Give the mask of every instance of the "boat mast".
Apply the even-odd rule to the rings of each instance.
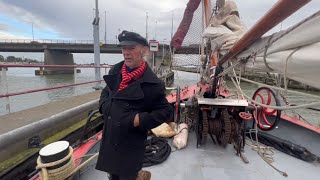
[[[212,12],[211,3],[209,0],[205,0],[203,1],[204,5],[203,8],[204,6],[204,10],[205,24],[205,28],[208,27]]]
[[[146,12],[146,39],[148,42],[148,12]]]
[[[99,13],[98,4],[98,0],[95,0],[95,4],[96,8],[95,9],[95,16],[94,20],[92,24],[93,24],[93,29],[94,47],[94,58],[95,66],[100,66],[100,53],[99,36]],[[97,90],[102,88],[100,87],[101,82],[100,68],[95,68],[95,80],[98,81],[94,87],[93,88]]]
[[[107,44],[106,39],[106,11],[104,12],[105,14],[105,29],[104,36],[105,44]]]
[[[171,39],[169,40],[172,40],[173,34],[173,14],[174,16],[173,12],[174,13],[172,9],[172,16],[171,29]]]

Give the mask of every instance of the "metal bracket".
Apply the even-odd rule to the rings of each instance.
[[[40,139],[39,135],[38,135],[31,137],[28,141],[28,148],[40,148],[44,147],[44,144],[41,143],[41,139]]]
[[[205,105],[222,106],[241,106],[245,107],[248,106],[248,102],[246,100],[230,99],[220,99],[214,98],[216,99],[208,98],[198,98],[198,104],[201,105]]]

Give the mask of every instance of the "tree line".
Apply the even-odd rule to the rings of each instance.
[[[12,56],[8,56],[5,58],[4,56],[0,55],[0,62],[15,63],[13,62],[18,63],[16,62],[21,63],[41,63],[38,61],[33,59],[25,58],[18,57]]]

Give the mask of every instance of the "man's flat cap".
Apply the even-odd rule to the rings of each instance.
[[[148,43],[146,39],[140,35],[134,32],[125,31],[125,29],[123,32],[118,35],[119,45],[120,46],[130,46],[140,44],[144,46],[148,46]]]

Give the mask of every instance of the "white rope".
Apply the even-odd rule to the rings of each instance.
[[[37,160],[37,164],[36,168],[37,170],[41,170],[40,172],[40,176],[42,180],[56,180],[65,179],[70,176],[75,168],[75,165],[73,157],[73,149],[70,145],[69,147],[69,152],[67,156],[59,160],[53,162],[47,163],[43,163],[41,159],[41,156],[38,156]],[[49,169],[47,168],[53,167],[57,165],[59,165],[65,162],[67,161],[68,162],[64,165],[58,168],[53,169]]]
[[[241,78],[240,80],[241,74],[241,69],[240,67],[240,71],[239,80],[236,76],[237,86],[241,87],[240,86],[240,82]],[[240,99],[239,95],[243,96],[241,97],[244,98],[243,94],[237,89],[238,90],[237,97],[239,99]],[[235,69],[234,68],[232,69],[234,74],[236,75]],[[232,67],[232,62],[230,62],[230,63]]]
[[[69,177],[74,174],[79,170],[85,165],[89,163],[91,161],[98,157],[99,153],[99,152],[95,154],[84,162],[78,166],[74,169]]]
[[[245,143],[252,148],[252,150],[256,151],[259,156],[269,165],[278,172],[282,175],[286,177],[289,175],[285,172],[280,170],[271,164],[272,163],[274,162],[274,157],[273,159],[274,151],[273,153],[274,148],[269,146],[263,146],[263,145],[259,143],[258,137],[258,133],[257,122],[255,124],[255,129],[250,129],[248,133],[251,133],[249,134],[250,136],[251,144]],[[253,131],[255,134],[255,143],[254,141],[251,134]],[[255,112],[255,117],[257,117],[257,106]]]

